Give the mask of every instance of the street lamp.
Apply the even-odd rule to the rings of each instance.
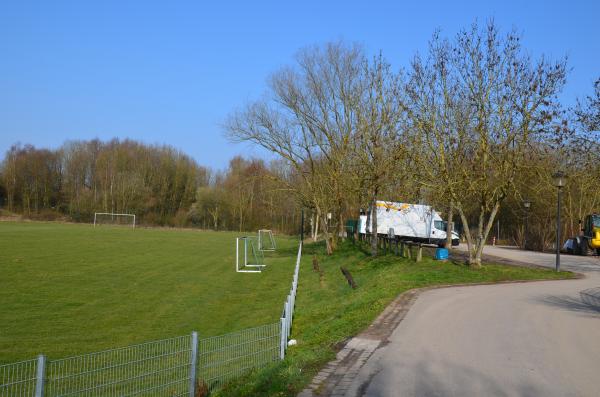
[[[552,175],[554,183],[558,190],[557,199],[557,214],[556,237],[556,271],[558,272],[560,269],[560,234],[561,224],[560,220],[561,214],[561,203],[562,189],[565,185],[567,176],[563,171],[559,170],[554,174]]]
[[[531,202],[527,199],[523,200],[523,205],[525,209],[525,225],[524,232],[523,245],[523,249],[527,250],[527,244],[528,226],[529,208],[530,210]]]

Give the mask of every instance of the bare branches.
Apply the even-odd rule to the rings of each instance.
[[[415,159],[420,163],[421,178],[431,186],[437,186],[439,192],[448,194],[455,203],[462,218],[466,201],[477,203],[478,235],[474,240],[468,229],[466,234],[471,253],[470,262],[479,265],[482,248],[500,204],[515,187],[515,177],[526,164],[528,156],[546,139],[552,125],[559,115],[556,95],[565,83],[566,65],[564,60],[553,63],[542,58],[535,63],[521,48],[519,36],[512,32],[502,36],[493,22],[481,29],[476,23],[470,29],[460,32],[452,42],[434,34],[427,59],[415,58],[407,89],[411,126],[415,131],[415,145],[422,148]]]
[[[319,47],[308,48],[297,53],[297,66],[284,68],[272,75],[269,84],[269,100],[257,102],[248,106],[244,111],[233,114],[225,125],[226,134],[233,140],[250,141],[276,153],[288,163],[302,179],[302,184],[293,187],[299,201],[307,203],[323,216],[330,212],[334,215],[331,220],[325,219],[321,222],[331,251],[337,242],[337,228],[341,226],[340,218],[344,208],[347,188],[345,175],[350,171],[348,161],[354,141],[353,135],[357,131],[359,103],[365,89],[362,77],[364,57],[359,46],[345,46],[339,42]]]

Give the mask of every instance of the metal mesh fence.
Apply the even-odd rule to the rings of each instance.
[[[283,311],[280,320],[281,329],[280,352],[280,357],[282,360],[285,356],[285,352],[288,347],[288,340],[291,334],[297,289],[298,285],[299,272],[302,250],[302,242],[300,242],[296,262],[291,288],[283,307]]]
[[[199,340],[199,369],[198,380],[205,383],[209,390],[213,390],[228,381],[243,374],[249,370],[262,367],[279,359],[279,345],[281,328],[279,322],[242,331]]]
[[[33,396],[35,391],[36,382],[37,360],[34,359],[6,365],[0,365],[0,397],[10,397]]]
[[[185,396],[189,389],[191,358],[191,336],[184,336],[115,349],[58,360],[49,361],[47,368],[46,396],[134,396],[138,395],[151,396]]]
[[[36,397],[75,396],[95,397],[166,396],[170,397],[193,395],[197,383],[204,384],[211,391],[252,369],[257,369],[284,358],[291,329],[297,288],[302,245],[299,246],[292,285],[279,322],[228,334],[198,340],[196,332],[188,335],[56,360],[48,360],[43,356],[30,360],[0,366],[0,397]]]

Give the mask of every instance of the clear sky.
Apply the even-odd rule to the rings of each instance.
[[[544,54],[556,58],[568,54],[571,70],[563,98],[565,103],[573,103],[577,96],[591,93],[593,80],[600,76],[600,1],[483,1],[307,1],[167,1],[51,1],[1,0],[0,8],[0,159],[13,142],[30,143],[40,147],[56,148],[68,139],[127,137],[150,143],[169,144],[190,154],[201,164],[222,169],[234,154],[264,156],[259,150],[243,145],[232,145],[223,138],[220,124],[230,111],[261,95],[265,89],[265,82],[270,73],[293,61],[294,53],[301,47],[340,39],[361,43],[370,54],[381,50],[396,68],[405,66],[415,51],[423,51],[436,28],[449,35],[477,20],[484,22],[492,17],[505,30],[515,28],[523,34],[525,46],[534,57]]]

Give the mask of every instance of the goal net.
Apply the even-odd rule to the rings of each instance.
[[[276,244],[271,230],[262,229],[258,231],[258,247],[259,251],[276,251]]]
[[[136,215],[132,214],[106,213],[99,212],[94,213],[94,226],[106,224],[111,225],[122,225],[129,226],[135,229],[136,221]]]
[[[256,237],[238,237],[236,240],[236,271],[246,273],[260,273],[265,266],[262,252],[256,249]]]

